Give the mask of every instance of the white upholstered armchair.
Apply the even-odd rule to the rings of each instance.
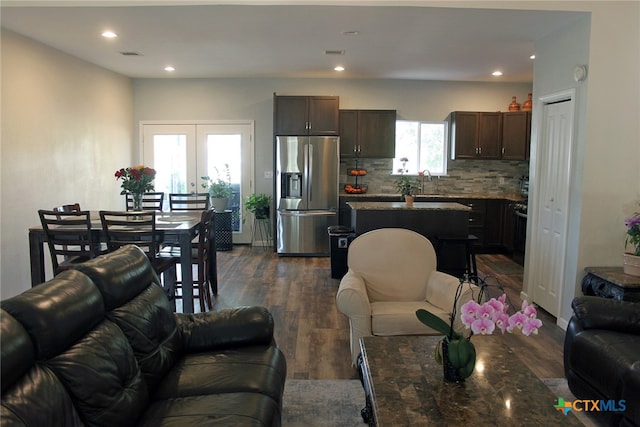
[[[355,366],[359,350],[359,339],[364,336],[379,335],[436,335],[440,333],[429,328],[418,320],[415,313],[418,308],[426,309],[449,323],[454,303],[456,291],[460,282],[456,277],[436,271],[436,256],[433,246],[427,238],[411,230],[396,228],[376,229],[365,233],[353,240],[348,249],[348,273],[342,278],[336,298],[338,309],[349,318],[352,362]],[[475,287],[465,286],[464,291],[458,301],[458,307],[471,298]],[[459,331],[463,327],[458,315],[454,326]]]

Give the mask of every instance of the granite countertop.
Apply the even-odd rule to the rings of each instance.
[[[415,202],[410,206],[405,202],[364,202],[350,201],[346,203],[354,210],[445,210],[449,211],[453,210],[470,211],[471,208],[463,204],[451,202]]]
[[[432,194],[416,195],[416,201],[435,199],[503,199],[516,202],[525,200],[526,198],[522,195],[513,193],[508,194],[485,193],[481,194],[475,193],[471,194],[457,193],[458,194],[449,193],[447,194]],[[370,197],[381,198],[399,199],[403,196],[399,194],[379,193],[373,193],[351,194],[342,192],[339,196],[353,199]]]

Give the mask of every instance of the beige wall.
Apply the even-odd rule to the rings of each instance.
[[[3,29],[1,34],[2,78],[1,238],[0,249],[1,258],[0,287],[3,299],[30,287],[27,228],[40,222],[36,210],[79,201],[84,209],[115,208],[122,201],[113,175],[116,169],[129,164],[132,157],[132,92],[130,79],[89,64]]]
[[[398,119],[442,121],[453,110],[486,111],[506,111],[513,95],[522,101],[531,90],[531,83],[512,83],[508,84],[430,81],[391,80],[321,79],[136,79],[133,84],[134,90],[134,126],[145,120],[235,120],[250,119],[255,121],[255,175],[257,192],[272,193],[272,180],[264,180],[264,171],[273,171],[273,92],[283,95],[339,95],[341,108],[382,109],[397,109]]]

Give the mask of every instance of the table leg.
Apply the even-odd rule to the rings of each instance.
[[[183,233],[179,235],[181,273],[182,287],[182,303],[183,313],[194,313],[193,302],[193,281],[191,252],[191,241],[192,237],[187,233]]]
[[[44,242],[43,233],[29,231],[29,247],[30,257],[31,279],[32,287],[45,281],[44,254],[43,246]]]

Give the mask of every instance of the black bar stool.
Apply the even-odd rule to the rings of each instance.
[[[475,235],[470,234],[467,236],[437,236],[437,250],[438,254],[442,254],[447,245],[464,245],[465,255],[465,274],[469,277],[477,277],[478,274],[474,246],[478,239]]]

